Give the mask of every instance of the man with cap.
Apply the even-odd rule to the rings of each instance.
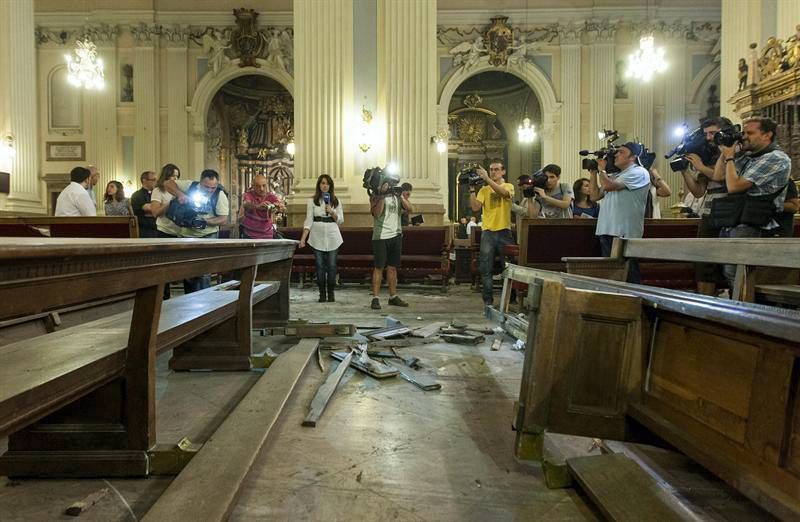
[[[603,200],[595,232],[600,242],[603,256],[610,256],[614,238],[641,238],[643,234],[645,209],[650,185],[650,176],[647,170],[640,165],[639,158],[644,148],[640,143],[628,142],[616,149],[613,161],[619,172],[609,174],[605,171],[607,159],[597,159],[598,171],[590,171],[590,192],[592,201]],[[632,260],[629,266],[628,282],[639,283],[639,264]]]

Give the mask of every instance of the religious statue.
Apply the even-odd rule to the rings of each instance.
[[[237,155],[245,155],[248,153],[249,145],[249,137],[248,132],[246,128],[240,128],[238,132],[237,145]]]
[[[486,54],[486,50],[483,44],[483,36],[477,36],[473,42],[463,42],[452,48],[449,52],[453,57],[453,63],[454,67],[459,67],[463,65],[467,68],[470,68],[477,64],[482,54]]]
[[[739,83],[738,90],[743,90],[747,87],[748,73],[748,66],[744,58],[740,58],[738,64],[738,75]]]
[[[520,34],[520,39],[518,45],[509,47],[508,48],[511,52],[508,56],[506,65],[522,65],[527,59],[527,55],[528,53],[537,49],[543,45],[542,43],[527,43],[526,38],[524,33]]]
[[[277,32],[272,35],[272,36],[268,44],[268,49],[267,62],[272,66],[282,69],[286,69],[281,48],[281,42]]]
[[[206,55],[208,59],[208,63],[213,75],[216,76],[228,59],[224,51],[230,47],[224,40],[222,32],[209,27],[202,38],[202,43],[203,51]]]

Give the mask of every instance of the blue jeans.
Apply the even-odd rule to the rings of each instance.
[[[735,227],[726,227],[721,230],[720,237],[725,238],[757,238],[765,236],[765,231],[760,228],[741,224]],[[731,293],[733,293],[734,284],[736,272],[736,265],[723,265],[723,273],[731,288]]]
[[[321,287],[327,286],[327,288],[331,288],[335,286],[336,278],[337,266],[336,262],[337,258],[338,250],[327,251],[317,250],[312,247],[315,257],[316,272],[318,285]]]
[[[510,229],[495,231],[482,231],[481,236],[479,260],[479,265],[482,281],[482,297],[485,304],[491,304],[493,300],[493,279],[492,281],[494,262],[495,256],[500,256],[502,260],[505,258],[503,250],[505,246],[514,244],[514,240]]]
[[[183,280],[184,293],[187,294],[208,288],[211,286],[211,278],[210,274],[204,274],[201,276]],[[214,239],[218,238],[218,233],[214,233],[203,237],[202,239]]]

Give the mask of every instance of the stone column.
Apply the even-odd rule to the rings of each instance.
[[[800,24],[800,1],[796,0],[777,0],[777,12],[776,16],[777,20],[776,35],[780,39],[784,40],[797,32],[796,26]]]
[[[158,30],[156,26],[143,24],[131,29],[135,40],[133,67],[134,101],[136,109],[134,145],[134,159],[135,171],[140,173],[145,170],[157,170],[159,159],[159,143],[160,139],[159,122],[159,87],[158,74],[159,70],[157,57],[158,45]],[[193,179],[198,176],[187,176]]]
[[[632,134],[626,137],[631,140],[637,140],[641,142],[649,148],[654,149],[653,136],[654,102],[653,101],[653,83],[661,79],[656,77],[652,79],[650,83],[642,83],[636,84],[630,81],[628,90],[631,97],[633,117],[633,121]]]
[[[592,48],[590,94],[590,125],[588,147],[595,148],[599,143],[596,135],[602,128],[610,129],[614,126],[615,77],[614,79],[615,62],[614,47],[616,27],[612,24],[605,22],[589,23],[588,35]]]
[[[188,102],[188,95],[186,86],[189,30],[185,27],[177,26],[162,29],[163,44],[166,49],[166,84],[170,86],[167,91],[167,150],[162,152],[161,161],[151,169],[157,171],[163,164],[170,163],[176,164],[180,169],[189,169],[188,114],[186,109]]]
[[[688,68],[686,40],[673,38],[667,41],[666,54],[670,64],[669,69],[662,79],[664,91],[664,123],[658,133],[660,138],[654,150],[658,153],[656,165],[662,176],[666,179],[672,190],[672,196],[668,199],[662,199],[662,217],[670,217],[669,206],[680,201],[678,194],[683,186],[683,180],[680,173],[673,173],[664,155],[671,150],[677,144],[678,140],[674,135],[674,129],[686,122],[693,129],[698,119],[688,120],[686,112],[686,85],[689,74]]]
[[[436,25],[436,2],[411,0],[378,0],[378,112],[386,117],[386,160],[397,162],[403,179],[414,184],[414,201],[441,205],[443,180],[439,180],[438,154],[429,141],[436,131],[436,100],[438,85]]]
[[[315,0],[294,0],[294,62],[295,84],[294,95],[296,156],[295,160],[296,200],[307,197],[314,189],[315,182],[319,174],[328,173],[335,181],[337,194],[346,204],[349,200],[348,187],[342,182],[352,169],[355,144],[354,134],[357,108],[353,106],[353,0],[330,0],[323,2]]]
[[[16,156],[2,168],[10,173],[10,192],[7,197],[0,193],[0,210],[20,214],[42,214],[47,211],[41,200],[41,182],[39,178],[39,136],[38,132],[36,48],[34,34],[34,2],[11,0],[0,0],[0,75],[3,79],[4,86],[0,87],[0,137],[10,134],[16,139]]]
[[[729,117],[735,121],[740,119],[733,111],[728,101],[738,90],[738,62],[741,57],[749,61],[750,50],[749,45],[754,42],[761,48],[769,35],[762,35],[762,0],[750,0],[746,3],[739,0],[722,0],[721,27],[721,55],[720,106],[721,116]]]
[[[561,103],[560,149],[562,173],[562,180],[571,182],[578,178],[580,173],[580,165],[577,153],[580,149],[581,139],[580,111],[581,103],[581,26],[572,24],[562,27],[560,35],[561,47],[561,72],[560,79]]]
[[[117,53],[116,47],[119,30],[118,26],[102,25],[88,28],[86,34],[96,44],[99,57],[103,60],[105,84],[104,89],[96,91],[86,91],[83,96],[88,108],[89,124],[87,129],[88,139],[87,164],[96,165],[99,174],[97,184],[94,190],[98,211],[102,214],[104,191],[107,183],[112,180],[121,181],[124,186],[126,180],[117,169],[122,165],[118,162],[119,154],[117,115],[117,100],[119,89],[117,63],[116,57]],[[138,178],[132,173],[124,173],[130,176],[134,187],[138,188]]]

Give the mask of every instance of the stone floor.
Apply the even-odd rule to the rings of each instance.
[[[519,391],[523,353],[512,351],[507,341],[497,352],[490,351],[491,338],[477,347],[440,343],[402,349],[404,354],[419,357],[427,370],[438,375],[442,390],[427,393],[400,379],[378,381],[349,369],[316,429],[300,426],[308,405],[325,375],[311,362],[247,478],[232,520],[594,520],[598,516],[574,490],[547,490],[538,466],[518,463],[513,456],[512,408]],[[113,493],[81,516],[82,520],[122,521],[140,518],[169,484],[169,477],[124,480],[29,480],[12,482],[0,477],[0,520],[49,520],[70,519],[61,514],[65,507],[104,487],[113,486]],[[317,303],[315,289],[292,290],[291,316],[316,321],[351,322],[361,327],[382,327],[388,313],[408,325],[419,326],[435,321],[457,319],[472,325],[485,325],[479,294],[460,284],[444,295],[434,286],[402,287],[400,295],[412,305],[408,308],[387,307],[384,295],[382,311],[370,310],[368,291],[352,285],[337,292],[337,303]],[[159,359],[157,431],[159,443],[174,443],[186,435],[196,442],[205,441],[258,377],[258,373],[208,372],[172,373],[166,369],[167,353]],[[256,345],[279,352],[290,346],[288,339],[257,337]]]

